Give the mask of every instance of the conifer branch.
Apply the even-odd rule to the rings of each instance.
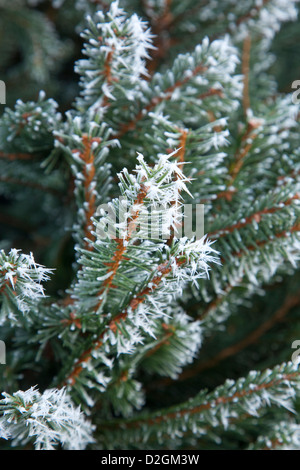
[[[194,376],[205,370],[215,367],[221,362],[238,353],[244,349],[255,343],[269,330],[277,323],[281,321],[291,310],[300,304],[300,291],[294,295],[287,297],[279,309],[276,310],[272,316],[259,325],[256,329],[252,331],[245,337],[236,343],[229,346],[222,350],[212,358],[204,362],[200,362],[190,369],[185,371],[179,376],[177,380],[185,380]]]
[[[169,325],[163,322],[162,327],[165,331],[165,333],[161,338],[157,340],[155,345],[150,349],[149,348],[144,356],[148,357],[156,353],[157,353],[162,346],[168,344],[170,339],[175,333],[175,328],[174,328]]]
[[[149,76],[153,75],[159,64],[164,58],[168,52],[170,48],[172,43],[172,38],[166,37],[166,33],[172,24],[174,20],[171,9],[172,4],[172,0],[165,0],[163,9],[159,17],[155,17],[151,16],[151,6],[148,6],[146,1],[143,2],[145,11],[150,17],[150,21],[155,38],[153,44],[155,48],[152,54],[151,60],[149,60],[148,64],[147,69]]]
[[[18,392],[5,393],[0,401],[0,445],[43,449],[75,449],[204,448],[299,448],[300,429],[295,411],[300,391],[299,370],[292,354],[292,362],[261,372],[266,350],[259,340],[271,335],[275,348],[283,345],[275,327],[280,321],[284,337],[298,331],[285,321],[289,312],[300,305],[299,291],[287,296],[291,281],[297,285],[299,273],[299,109],[290,95],[278,94],[277,74],[282,59],[272,68],[272,41],[282,24],[297,20],[297,0],[196,1],[146,0],[141,3],[125,1],[127,13],[117,1],[52,1],[52,7],[36,11],[32,1],[18,0],[19,11],[8,5],[1,8],[0,24],[9,30],[4,34],[0,68],[8,71],[0,85],[0,95],[7,84],[7,93],[25,77],[28,88],[14,93],[23,97],[36,90],[28,76],[50,93],[57,92],[45,75],[53,77],[55,53],[63,45],[51,28],[67,18],[66,37],[85,16],[82,56],[74,66],[79,78],[79,94],[71,73],[58,76],[71,82],[66,93],[59,88],[59,104],[40,91],[36,101],[17,101],[13,109],[5,108],[0,120],[0,220],[4,223],[0,251],[0,359],[5,374],[0,375],[0,389]],[[200,376],[203,387],[195,397],[184,391],[185,401],[169,406],[168,384],[190,379],[193,390],[197,383],[197,374],[226,363],[226,368],[221,371],[227,378],[234,369],[235,380],[227,379],[221,387],[215,373]],[[46,264],[57,268],[47,295],[44,285],[53,271],[35,262],[33,256],[11,248],[12,238]],[[263,319],[255,318],[256,307],[267,303],[280,282],[282,304],[278,309],[272,300]],[[204,203],[205,237],[193,231],[199,204]],[[201,356],[201,348],[209,336],[214,354]],[[254,344],[258,371],[249,371]],[[152,28],[135,13],[143,10]],[[241,363],[238,356],[250,353],[249,361]],[[44,389],[41,393],[34,387],[25,389],[35,382]],[[74,41],[74,58],[81,41]],[[159,406],[160,392],[167,407]],[[20,55],[21,68],[13,67]],[[24,222],[32,219],[33,227]]]
[[[300,222],[296,223],[291,227],[287,230],[284,230],[280,232],[274,233],[271,237],[266,240],[259,240],[255,241],[252,245],[247,246],[244,250],[237,251],[232,253],[233,258],[234,257],[240,257],[242,256],[249,251],[253,251],[259,249],[257,248],[262,248],[268,244],[273,242],[276,239],[289,237],[291,234],[296,233],[300,231]]]
[[[34,155],[25,153],[11,153],[0,151],[0,158],[7,159],[11,161],[18,160],[30,160],[34,158]]]
[[[107,54],[107,56],[104,63],[104,68],[103,73],[105,77],[108,88],[109,88],[114,80],[112,73],[111,64],[114,52],[114,47],[112,47],[112,51],[111,49]],[[109,99],[107,95],[104,95],[102,103],[102,106],[105,107],[109,105]]]
[[[235,155],[235,161],[231,167],[229,172],[231,177],[228,185],[230,188],[233,184],[244,163],[244,159],[251,149],[253,145],[253,143],[257,136],[257,134],[252,134],[252,131],[258,127],[259,127],[260,123],[253,120],[250,120],[247,125],[247,129],[241,140],[241,148],[238,149]]]
[[[94,180],[95,176],[95,159],[94,154],[92,148],[92,144],[95,142],[100,144],[101,140],[99,137],[90,138],[87,134],[83,134],[82,138],[83,150],[74,149],[72,152],[77,153],[79,152],[79,157],[83,160],[84,164],[83,173],[84,184],[85,206],[85,215],[86,221],[84,229],[84,234],[86,239],[85,244],[85,249],[92,249],[90,241],[93,241],[94,239],[91,233],[92,227],[92,217],[94,216],[96,209],[95,202],[96,204],[96,198],[94,190],[92,188],[92,184]]]
[[[114,287],[113,282],[120,264],[125,257],[128,244],[132,236],[136,232],[137,224],[137,220],[140,214],[140,206],[143,205],[145,197],[147,196],[147,187],[142,184],[139,191],[136,199],[132,206],[138,207],[129,218],[127,222],[128,227],[126,239],[116,239],[117,246],[111,262],[106,263],[109,269],[110,276],[103,281],[103,286],[101,291],[99,295],[101,297],[104,291],[108,291],[110,289]],[[103,300],[102,296],[96,306],[96,310],[100,307]]]
[[[163,94],[160,96],[156,96],[152,97],[148,105],[141,109],[134,118],[130,122],[126,124],[122,124],[120,129],[115,136],[115,138],[120,139],[128,132],[136,129],[138,123],[150,112],[157,106],[164,101],[170,100],[175,90],[182,87],[188,83],[192,78],[201,73],[207,70],[208,68],[199,63],[194,69],[191,74],[187,76],[183,79],[176,82],[171,86],[164,90]]]
[[[198,320],[202,321],[209,315],[211,311],[215,309],[226,299],[228,294],[238,285],[242,282],[241,278],[234,283],[236,284],[227,284],[225,288],[223,290],[221,294],[220,294],[214,299],[210,302],[208,304],[205,308],[204,311],[199,314],[197,318]]]
[[[208,236],[213,239],[223,237],[231,233],[235,230],[239,230],[247,225],[252,223],[254,220],[257,224],[262,220],[262,216],[268,214],[273,214],[279,211],[284,207],[290,206],[294,201],[300,199],[300,195],[298,193],[284,201],[285,202],[280,202],[277,206],[263,209],[254,213],[249,216],[244,218],[243,221],[238,222],[232,225],[213,232],[209,232]]]
[[[185,433],[191,427],[198,430],[201,436],[202,424],[208,413],[215,419],[215,423],[219,423],[227,429],[228,423],[228,419],[232,416],[240,415],[246,411],[254,416],[257,416],[258,409],[262,407],[265,399],[271,405],[276,406],[277,400],[286,401],[287,408],[289,406],[288,402],[291,397],[295,395],[295,391],[285,395],[285,391],[292,389],[292,383],[297,389],[299,386],[299,372],[293,368],[291,364],[282,364],[281,366],[264,372],[251,372],[248,377],[240,379],[236,382],[230,381],[219,387],[213,392],[205,394],[200,393],[199,397],[187,403],[167,409],[162,413],[154,413],[126,420],[115,420],[109,423],[108,422],[102,423],[102,430],[108,430],[116,432],[126,429],[129,433],[133,430],[132,440],[139,440],[139,436],[133,431],[147,428],[151,433],[151,428],[163,430],[171,435],[180,429],[184,429]],[[182,420],[185,416],[184,425],[182,427]],[[257,398],[251,402],[252,396]],[[282,393],[282,400],[279,398]]]
[[[140,304],[144,302],[148,295],[152,295],[153,291],[158,288],[163,279],[163,277],[168,275],[172,271],[172,267],[168,261],[158,266],[155,272],[157,275],[153,277],[151,275],[151,287],[147,287],[138,292],[129,303],[128,307],[109,322],[106,328],[116,333],[118,323],[125,321],[129,311],[129,309],[133,312],[137,309]],[[82,353],[80,357],[76,362],[74,367],[65,380],[62,386],[72,386],[75,384],[78,377],[83,370],[83,364],[91,359],[93,351],[97,350],[103,346],[103,338],[107,330],[104,330],[97,338],[87,350]],[[185,262],[181,259],[177,259],[178,266]]]
[[[260,4],[256,5],[253,6],[250,11],[243,15],[237,18],[236,22],[235,22],[237,26],[239,26],[243,23],[257,16],[264,7],[269,3],[270,3],[270,0],[262,0],[262,1]]]

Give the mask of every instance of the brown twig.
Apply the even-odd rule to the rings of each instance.
[[[163,95],[153,97],[147,105],[139,111],[135,118],[126,124],[122,124],[120,129],[118,133],[113,137],[118,139],[124,136],[126,133],[135,129],[139,121],[149,112],[162,102],[171,99],[173,93],[176,89],[181,87],[188,83],[190,80],[198,74],[207,70],[208,68],[200,64],[194,69],[192,73],[181,80],[179,80],[165,90]]]
[[[231,233],[235,230],[239,230],[254,221],[258,223],[261,221],[263,215],[269,214],[273,214],[278,211],[282,210],[282,206],[286,207],[292,204],[293,201],[300,199],[300,195],[297,193],[279,206],[264,209],[253,214],[243,219],[244,220],[232,225],[213,232],[209,232],[208,237],[211,238],[220,238],[225,236]]]
[[[178,166],[182,171],[184,165],[185,159],[186,147],[186,143],[188,135],[188,131],[184,129],[179,129],[180,134],[181,134],[179,142],[179,147],[177,151],[174,155],[174,159],[175,157],[179,163]],[[171,246],[175,235],[175,232],[173,227],[171,227],[171,232],[167,243],[170,247]],[[175,204],[174,200],[171,204],[171,206]],[[182,226],[181,222],[176,226]],[[175,178],[178,179],[178,175],[176,175]],[[171,148],[170,151],[172,151]]]
[[[246,21],[253,18],[259,14],[263,7],[267,5],[270,1],[271,0],[263,0],[261,4],[253,6],[250,11],[241,16],[237,19],[236,24],[238,26],[245,22]]]
[[[57,190],[53,188],[44,186],[42,184],[31,182],[33,181],[27,181],[15,178],[3,176],[0,175],[0,182],[2,182],[19,186],[25,186],[34,189],[41,190],[41,191],[50,193],[56,196],[61,196],[61,193]]]
[[[150,294],[159,286],[164,276],[167,276],[171,272],[172,268],[167,261],[157,267],[155,271],[157,274],[151,281],[151,287],[147,287],[141,290],[130,302],[127,308],[108,323],[107,327],[97,338],[87,350],[83,352],[76,362],[73,368],[64,381],[63,385],[73,386],[84,368],[84,363],[88,362],[91,359],[93,351],[98,350],[103,344],[103,338],[108,328],[109,329],[116,333],[118,327],[118,323],[125,320],[128,314],[129,308],[133,311],[137,309],[138,307],[146,298]],[[176,264],[180,265],[184,262],[178,259]]]
[[[174,327],[163,322],[162,327],[165,331],[165,332],[164,336],[155,343],[154,347],[147,351],[145,357],[148,357],[154,354],[163,346],[167,344],[168,345],[171,337],[174,336],[175,332],[176,331]]]
[[[235,252],[232,253],[231,256],[241,257],[242,256],[248,251],[254,251],[259,247],[261,248],[267,244],[275,238],[284,238],[288,237],[291,233],[294,233],[300,231],[300,223],[298,222],[292,226],[289,230],[285,230],[278,233],[276,233],[271,237],[265,240],[261,240],[255,241],[256,242],[252,245],[247,246],[245,249]]]
[[[12,153],[0,151],[0,158],[5,159],[12,161],[17,160],[32,160],[34,157],[34,155],[27,153]]]
[[[298,293],[292,296],[288,296],[281,307],[269,318],[261,324],[253,331],[241,340],[238,342],[225,348],[213,357],[204,362],[199,362],[196,366],[189,370],[184,371],[178,378],[178,380],[185,380],[194,376],[203,371],[214,367],[224,360],[235,355],[249,346],[255,343],[269,330],[277,323],[281,321],[290,311],[292,309],[300,304],[300,290]]]
[[[155,48],[152,53],[152,56],[147,65],[148,78],[152,76],[159,64],[165,57],[173,41],[168,33],[170,27],[174,18],[172,14],[171,9],[172,0],[165,0],[164,8],[162,13],[159,17],[155,17],[151,8],[144,0],[144,8],[146,12],[150,18],[151,28],[154,35],[154,40],[153,45]]]
[[[137,220],[141,211],[138,207],[128,220],[127,224],[128,226],[127,234],[125,239],[116,239],[117,247],[113,256],[112,261],[106,264],[108,266],[111,273],[110,277],[103,282],[99,297],[103,294],[103,292],[115,287],[113,283],[119,267],[121,262],[124,258],[125,254],[127,250],[128,243],[136,229]],[[142,183],[140,190],[134,203],[134,206],[138,206],[142,205],[147,194],[147,187]],[[102,303],[101,297],[94,310],[98,310]]]
[[[145,423],[149,426],[157,425],[163,422],[168,422],[172,420],[183,418],[185,416],[198,414],[207,410],[209,410],[221,404],[233,403],[242,398],[250,396],[260,391],[268,389],[283,382],[291,381],[299,375],[299,371],[287,374],[283,374],[279,379],[274,379],[267,383],[263,383],[244,390],[238,391],[228,396],[220,396],[213,400],[194,407],[181,409],[152,417],[138,418],[126,422],[122,421],[121,423],[112,421],[109,423],[103,423],[102,428],[108,428],[122,426],[122,429],[138,428]]]
[[[92,226],[91,220],[94,214],[96,209],[95,205],[96,201],[96,196],[94,190],[91,189],[91,185],[95,178],[96,171],[95,166],[95,159],[94,154],[92,150],[92,144],[95,142],[101,143],[101,139],[97,137],[93,138],[84,133],[82,137],[83,150],[75,149],[72,150],[73,153],[79,153],[80,157],[84,163],[83,172],[84,184],[85,210],[85,216],[86,220],[84,228],[84,232],[85,238],[90,241],[94,241],[94,236],[91,234]],[[85,241],[85,248],[88,250],[92,250],[92,245],[87,241]]]

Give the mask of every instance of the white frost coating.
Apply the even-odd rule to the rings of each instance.
[[[130,219],[134,217],[136,225],[139,225],[139,234],[134,235],[144,239],[149,238],[147,221],[151,218],[151,228],[156,228],[155,224],[160,216],[169,230],[178,226],[182,219],[181,207],[182,205],[182,191],[189,192],[186,184],[191,180],[185,177],[182,171],[177,163],[169,160],[176,154],[176,151],[171,154],[160,156],[156,165],[152,168],[145,163],[143,155],[139,154],[137,159],[139,163],[136,167],[135,174],[129,174],[126,168],[118,175],[120,180],[120,187],[123,199],[120,203],[117,199],[107,206],[111,208],[110,216],[102,217],[97,226],[98,235],[106,227],[110,228],[112,233],[116,234],[116,228],[119,230],[118,238],[122,238],[127,243],[128,234],[133,235],[130,226]],[[143,192],[145,193],[138,205],[137,200]],[[116,220],[115,215],[118,211],[120,218],[119,222]]]
[[[270,42],[278,31],[283,23],[290,21],[294,21],[297,17],[297,4],[300,0],[274,0],[264,3],[260,0],[243,0],[243,2],[238,2],[230,0],[223,0],[222,7],[221,11],[218,2],[210,1],[207,6],[203,6],[200,11],[199,16],[200,23],[209,21],[213,24],[222,23],[226,21],[232,37],[234,41],[242,41],[251,31],[251,35],[256,34]]]
[[[42,395],[34,386],[26,391],[19,391],[11,395],[3,393],[4,399],[0,401],[0,410],[3,406],[3,416],[0,417],[0,437],[6,439],[11,438],[13,441],[13,445],[22,444],[34,440],[35,450],[53,450],[58,443],[61,443],[64,448],[68,450],[84,450],[88,444],[94,441],[92,435],[93,427],[86,419],[79,407],[75,408],[70,398],[66,393],[65,389],[46,389]]]
[[[12,249],[7,256],[3,250],[0,251],[0,266],[3,266],[0,279],[0,287],[4,288],[7,286],[15,292],[15,301],[20,311],[24,313],[28,311],[32,302],[38,302],[41,298],[45,296],[44,289],[41,282],[49,280],[48,279],[53,270],[52,269],[48,269],[36,263],[32,254],[28,255],[20,253],[20,250]]]
[[[135,14],[128,18],[123,9],[119,7],[119,1],[114,1],[106,15],[101,12],[96,13],[95,24],[92,18],[88,18],[91,27],[82,34],[86,41],[84,52],[89,58],[77,61],[75,69],[81,76],[82,94],[83,99],[78,101],[84,106],[89,108],[90,113],[104,113],[107,105],[107,100],[117,100],[121,93],[122,99],[125,95],[129,101],[134,101],[140,94],[140,90],[133,87],[136,83],[140,83],[147,74],[146,61],[149,57],[148,50],[153,48],[152,41],[152,35],[147,27],[147,23],[138,18]],[[100,64],[107,73],[99,73]]]
[[[183,173],[179,163],[172,159],[177,151],[167,155],[160,155],[156,164],[152,167],[146,163],[143,155],[139,153],[137,158],[138,164],[131,175],[126,168],[119,174],[120,181],[119,185],[123,199],[117,199],[108,204],[106,210],[99,211],[100,219],[96,224],[97,247],[101,250],[102,244],[104,251],[110,242],[109,238],[110,230],[118,228],[117,239],[123,239],[123,243],[126,248],[126,256],[136,240],[140,239],[143,252],[145,267],[150,253],[160,252],[161,263],[149,263],[149,270],[141,275],[137,270],[136,288],[144,278],[146,283],[137,290],[137,295],[122,313],[124,318],[126,335],[122,334],[121,330],[108,328],[102,339],[103,347],[116,348],[117,354],[133,354],[138,344],[144,343],[146,337],[156,337],[156,320],[173,315],[168,306],[175,298],[179,296],[186,284],[208,276],[209,264],[217,261],[218,252],[211,247],[211,243],[204,238],[198,240],[173,237],[174,248],[171,255],[165,241],[141,235],[148,229],[147,223],[149,211],[156,217],[160,215],[163,222],[162,226],[166,232],[182,222],[182,191],[188,191],[187,186],[190,180]],[[97,280],[104,281],[114,274],[114,283],[118,274],[107,270],[106,264],[97,268]],[[122,210],[127,221],[119,221],[115,219],[115,214]],[[135,226],[131,231],[128,219],[140,225],[140,230],[135,233]],[[77,286],[80,297],[81,282]],[[138,250],[134,258],[137,262]],[[110,297],[108,290],[108,302]],[[195,341],[196,346],[200,343]],[[88,274],[88,265],[86,270]]]

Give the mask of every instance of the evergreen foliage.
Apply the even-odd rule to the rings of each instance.
[[[0,0],[0,25],[6,40],[1,47],[0,76],[7,84],[8,100],[0,119],[0,339],[6,343],[6,364],[0,364],[0,448],[78,449],[300,449],[298,356],[293,345],[300,338],[299,317],[300,180],[299,107],[290,90],[283,90],[278,49],[285,32],[295,32],[298,21],[298,0],[198,0],[95,1],[91,0]],[[194,217],[196,205],[204,210],[204,235],[199,237],[189,231],[188,207]]]

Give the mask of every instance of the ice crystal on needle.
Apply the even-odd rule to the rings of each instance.
[[[93,427],[85,418],[79,407],[75,407],[64,389],[47,389],[42,394],[34,387],[24,391],[19,391],[10,396],[8,393],[3,393],[4,397],[0,402],[0,408],[3,412],[3,416],[0,419],[0,437],[7,439],[13,439],[13,445],[23,444],[34,438],[35,446],[36,450],[52,450],[59,442],[66,450],[77,450],[84,449],[88,443],[93,442],[92,432]]]
[[[12,249],[7,256],[3,250],[0,251],[0,290],[5,294],[2,298],[2,303],[1,316],[4,321],[6,314],[13,318],[14,306],[23,313],[28,312],[33,304],[45,297],[44,289],[42,283],[43,281],[47,281],[53,270],[40,265],[36,263],[32,254],[27,255],[20,252],[20,250]]]
[[[7,95],[17,104],[0,115],[0,225],[0,332],[0,391],[0,445],[42,449],[194,449],[299,448],[299,374],[290,343],[295,339],[299,311],[300,183],[299,111],[298,90],[291,96],[281,66],[292,62],[285,46],[300,25],[292,26],[300,7],[300,0],[173,0],[121,1],[1,0],[0,26],[9,29],[3,38],[0,70],[7,71]],[[20,71],[36,77],[46,72],[57,44],[47,26],[50,22],[72,40],[75,22],[82,39],[74,42],[75,75],[67,74],[68,87],[59,72],[61,87],[56,95],[56,86],[18,87]],[[52,271],[34,261],[56,268],[46,296],[43,285]],[[276,34],[285,22],[287,32]],[[32,91],[37,98],[26,98]]]

